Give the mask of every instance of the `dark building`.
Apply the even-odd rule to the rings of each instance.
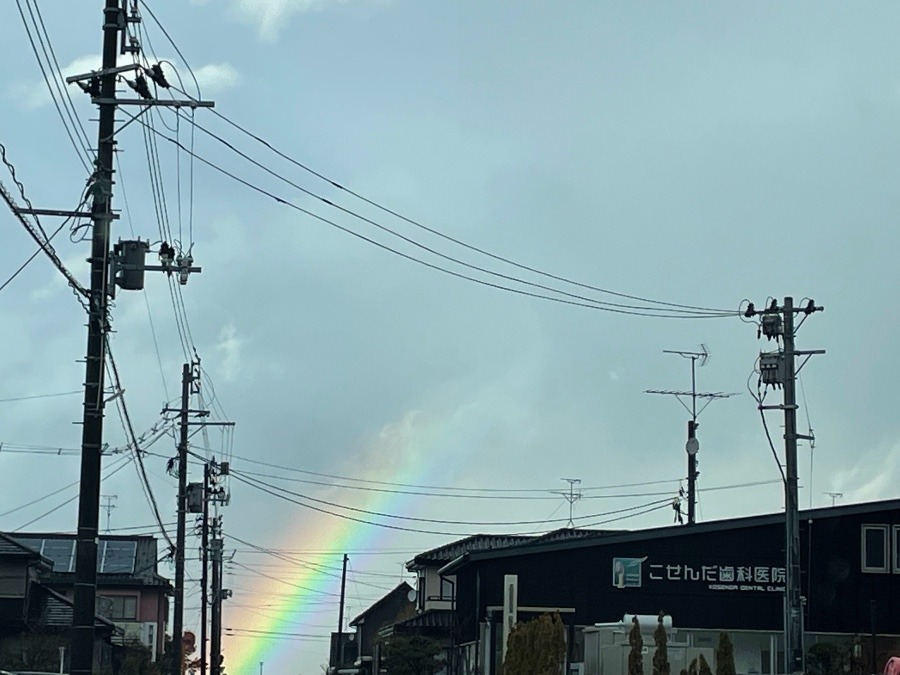
[[[617,646],[625,616],[634,614],[654,617],[661,611],[671,616],[675,632],[674,642],[689,648],[710,647],[720,631],[730,631],[734,640],[738,673],[765,675],[781,671],[780,635],[783,628],[784,552],[784,514],[769,515],[629,532],[589,532],[562,538],[539,538],[491,550],[465,552],[438,573],[455,585],[456,672],[498,673],[501,660],[504,613],[509,611],[510,583],[515,600],[515,619],[521,620],[546,612],[558,611],[569,630],[569,662],[585,673],[600,673],[603,649]],[[807,649],[820,640],[845,645],[864,672],[886,660],[889,650],[900,650],[900,500],[801,511],[801,580]],[[616,672],[609,653],[604,673]],[[872,634],[882,636],[873,649]]]
[[[392,590],[351,621],[349,625],[355,629],[353,640],[357,647],[353,664],[353,672],[364,673],[380,673],[383,654],[384,640],[395,624],[415,615],[415,592],[407,582],[401,582]]]

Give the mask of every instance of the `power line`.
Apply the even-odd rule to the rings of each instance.
[[[28,522],[11,531],[14,533],[22,530],[63,508],[80,497],[78,494],[72,497]],[[101,477],[101,482],[114,475],[126,466],[131,460],[131,458],[123,457],[115,468],[109,471],[105,476]]]
[[[504,285],[452,270],[416,257],[315,213],[293,202],[238,176],[234,173],[190,150],[176,140],[151,127],[136,116],[131,116],[132,120],[185,151],[207,166],[247,188],[271,199],[276,202],[395,255],[435,271],[484,286],[501,290],[522,296],[545,300],[562,304],[627,315],[676,319],[708,319],[729,317],[738,313],[699,313],[695,314],[659,313],[657,308],[647,307],[637,310],[618,308],[609,303],[594,300],[586,301],[571,300]],[[553,290],[557,293],[567,294],[563,291]]]
[[[124,398],[124,391],[122,387],[116,363],[109,345],[108,335],[106,341],[107,361],[113,378],[115,389],[118,394],[116,401],[123,427],[129,438],[138,470],[138,476],[149,505],[153,513],[161,534],[171,549],[175,546],[165,528],[158,504],[149,481],[143,461],[142,452],[127,409]]]
[[[74,390],[76,391],[56,392],[58,393],[28,395],[8,398],[0,399],[0,403],[18,402],[22,401],[51,398],[74,395],[84,393],[80,390]],[[0,444],[0,448],[2,448],[2,444]]]
[[[210,136],[253,165],[306,195],[361,221],[373,226],[420,249],[445,260],[484,274],[541,290],[559,294],[573,299],[596,304],[600,307],[656,312],[661,310],[653,307],[630,305],[601,301],[593,298],[495,271],[482,266],[470,263],[458,258],[441,252],[434,248],[402,234],[370,218],[359,214],[316,193],[294,182],[238,149],[228,141],[198,124],[192,119],[187,120],[202,132]],[[695,309],[675,308],[665,308],[667,312],[695,316],[699,316]],[[727,312],[726,316],[736,315],[736,312]],[[176,110],[175,114],[181,119],[181,113]],[[462,243],[454,239],[455,243]],[[432,233],[437,231],[429,229]]]
[[[51,83],[51,77],[47,71],[52,70],[52,66],[46,68],[39,53],[23,9],[20,0],[16,0],[16,4],[32,50],[38,64],[54,105],[71,143],[85,171],[90,172],[90,167],[84,156],[90,157],[90,153],[85,145],[76,140],[77,133],[70,128],[71,114],[67,107],[63,113],[64,103],[62,109],[57,98],[58,92]],[[43,48],[43,41],[35,24],[35,31]],[[29,12],[34,19],[30,3],[28,6]],[[59,84],[54,76],[52,80],[57,81],[57,88]],[[44,50],[46,56],[46,47]]]
[[[276,469],[324,478],[328,478],[350,482],[403,488],[468,493],[544,493],[553,492],[556,488],[479,488],[406,483],[357,478],[328,473],[316,472],[268,462],[237,455],[233,455],[233,459]],[[584,491],[604,490],[676,483],[682,478],[625,483],[580,488]]]
[[[343,185],[284,153],[264,139],[232,120],[222,113],[213,109],[212,113],[224,122],[258,142],[283,159],[334,187],[386,213],[402,220],[422,230],[472,251],[520,269],[557,281],[608,295],[666,307],[705,312],[720,313],[735,315],[734,311],[667,302],[615,291],[597,286],[580,282],[533,267],[525,265],[470,244],[439,231],[387,207]],[[184,95],[191,96],[185,92],[180,91]],[[197,127],[210,134],[202,127]]]
[[[79,138],[88,157],[92,159],[89,148],[90,142],[85,129],[78,116],[69,90],[64,82],[58,79],[62,77],[62,70],[58,61],[37,0],[26,0],[30,14],[32,4],[37,17],[36,28],[39,27],[38,38],[46,58],[49,49],[49,56],[48,61],[52,61],[54,68],[54,75],[60,76],[52,78],[64,104],[69,103],[66,108],[69,119],[74,123],[76,131],[80,132]],[[41,31],[46,39],[46,49],[44,49],[44,43],[41,39]],[[34,13],[31,18],[34,22]]]
[[[15,202],[4,186],[0,182],[0,196],[19,221],[43,251],[50,259],[54,265],[66,278],[75,292],[87,298],[89,296],[88,292],[72,273],[65,266],[50,243],[24,218]],[[5,160],[5,149],[0,143],[0,155],[3,155],[3,160],[8,168],[12,165]]]
[[[393,530],[447,536],[467,536],[456,532],[420,529],[367,520],[362,518],[334,512],[307,502],[323,502],[334,507],[355,511],[361,511],[370,515],[383,515],[376,513],[330,503],[299,495],[295,496],[308,501],[300,501],[287,495],[297,494],[289,491],[272,488],[266,484],[253,482],[232,471],[232,476],[237,480],[261,491],[284,500],[314,511],[359,523]],[[435,522],[439,524],[468,524],[461,521],[457,523],[453,521],[438,521],[422,519],[426,522]],[[419,520],[409,517],[400,517],[405,520]],[[664,503],[670,503],[671,499],[658,501]],[[648,505],[644,504],[634,508],[642,508]],[[534,534],[532,532],[521,534]]]

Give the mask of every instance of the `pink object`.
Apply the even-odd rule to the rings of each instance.
[[[884,669],[884,675],[900,675],[900,657],[895,656],[888,659]]]

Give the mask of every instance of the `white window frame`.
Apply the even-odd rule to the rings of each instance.
[[[896,574],[900,574],[900,525],[893,525],[892,530],[892,541],[893,563],[893,572]]]
[[[889,539],[890,529],[889,525],[879,524],[863,524],[861,528],[861,568],[863,573],[888,573],[891,568],[891,563],[890,559],[891,553],[891,543]],[[884,540],[884,565],[879,567],[866,567],[866,534],[872,530],[876,530],[881,532]]]

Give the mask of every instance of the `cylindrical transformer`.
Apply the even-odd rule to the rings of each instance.
[[[142,290],[144,286],[145,264],[146,255],[150,248],[149,243],[139,240],[120,241],[117,247],[120,251],[119,266],[120,271],[117,277],[117,283],[123,290]]]

